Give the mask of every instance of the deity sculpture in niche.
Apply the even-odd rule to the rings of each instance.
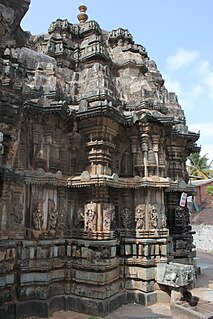
[[[164,205],[162,205],[161,212],[161,228],[166,228],[167,226],[167,220],[166,216],[165,209]]]
[[[54,230],[56,229],[58,216],[58,212],[55,207],[55,201],[51,199],[49,199],[48,202],[48,229],[51,230],[51,229]]]
[[[106,203],[103,206],[103,229],[104,231],[111,230],[115,223],[115,210],[114,205]]]
[[[158,212],[157,205],[149,205],[149,228],[151,229],[155,229],[157,228],[158,218]]]
[[[92,202],[86,205],[85,206],[85,230],[90,231],[96,231],[97,216],[96,215],[96,208],[97,204]]]
[[[43,203],[44,202],[40,201],[36,204],[35,212],[34,210],[32,217],[33,223],[33,227],[34,225],[35,230],[42,230],[43,228],[44,220]]]
[[[22,204],[18,201],[14,202],[14,203],[10,213],[11,218],[16,225],[22,224],[21,223],[23,219],[23,208],[24,208]]]
[[[65,219],[66,217],[66,211],[64,206],[63,205],[58,215],[57,228],[61,230],[64,230],[66,227],[66,223]]]
[[[146,208],[145,204],[141,204],[137,206],[135,210],[135,222],[136,230],[144,230],[145,228],[145,208]]]
[[[83,228],[84,226],[84,207],[82,206],[80,206],[75,213],[73,219],[73,221],[75,228]]]

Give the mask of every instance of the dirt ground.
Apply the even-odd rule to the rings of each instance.
[[[132,304],[124,305],[104,318],[107,319],[146,319],[150,318],[161,319],[171,318],[170,304],[165,303],[160,305],[159,303],[148,307],[146,307],[136,304]],[[207,252],[198,251],[196,261],[197,259],[197,266],[199,266],[201,270],[201,275],[199,275],[196,283],[196,287],[192,290],[192,294],[204,300],[208,301],[213,302],[213,254],[205,253]],[[75,312],[69,311],[67,312],[63,311],[59,311],[52,314],[51,319],[101,319],[101,317],[87,315]],[[31,317],[27,319],[43,319],[45,318]]]

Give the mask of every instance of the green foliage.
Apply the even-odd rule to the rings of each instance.
[[[212,195],[213,197],[213,186],[207,186],[206,188],[206,192],[208,195]]]
[[[213,172],[211,168],[213,161],[209,162],[209,160],[206,154],[202,156],[201,157],[200,153],[193,153],[188,157],[189,163],[189,164],[187,168],[188,170],[188,174],[194,176],[200,177],[203,179],[208,179],[212,177],[213,176]]]

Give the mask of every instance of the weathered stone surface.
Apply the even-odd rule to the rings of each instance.
[[[95,20],[74,25],[66,20],[58,20],[52,23],[47,33],[32,37],[28,43],[26,34],[21,31],[19,24],[31,1],[1,1],[0,31],[3,41],[0,46],[0,246],[0,306],[8,315],[10,304],[14,303],[11,318],[34,315],[48,316],[54,309],[71,309],[103,316],[125,302],[137,302],[147,305],[157,301],[156,264],[179,260],[183,263],[193,264],[194,250],[188,208],[179,206],[179,199],[182,192],[192,194],[194,190],[189,184],[185,163],[186,157],[197,148],[195,143],[199,135],[188,131],[183,112],[175,94],[168,92],[155,62],[150,59],[144,47],[135,43],[128,30],[120,28],[109,32],[102,30]]]
[[[161,284],[167,285],[171,287],[182,287],[190,285],[192,286],[195,283],[196,279],[196,272],[195,267],[191,265],[187,265],[176,263],[171,263],[171,262],[167,264],[159,263],[157,266],[157,274],[156,278],[158,283]]]
[[[0,48],[0,53],[3,48],[16,46],[19,47],[24,46],[29,38],[29,34],[23,31],[20,26],[20,22],[25,14],[29,8],[31,0],[19,0],[15,1],[11,0],[1,0],[0,7],[0,35],[1,39]]]
[[[212,319],[213,317],[213,304],[209,302],[201,300],[198,304],[197,302],[198,300],[192,298],[191,303],[188,301],[183,300],[183,298],[180,298],[179,294],[177,292],[173,291],[172,292],[172,298],[170,307],[171,309],[172,318],[179,319]],[[195,301],[195,304],[190,304]]]

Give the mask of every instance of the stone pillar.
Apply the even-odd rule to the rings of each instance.
[[[152,135],[152,138],[153,150],[155,158],[157,168],[156,166],[156,176],[159,176],[159,152],[158,154],[159,150],[159,144],[160,136],[158,135]]]
[[[133,169],[133,177],[135,173],[136,172],[134,172],[136,164],[136,158],[137,154],[136,156],[138,149],[138,136],[132,136],[130,137],[131,141],[131,148],[133,156],[133,167],[132,165]]]
[[[142,149],[143,155],[144,171],[144,176],[147,177],[148,177],[148,134],[142,134],[141,139]]]
[[[141,135],[141,148],[143,155],[144,174],[145,177],[147,177],[149,176],[148,167],[148,159],[149,141],[149,137],[150,129],[149,124],[141,123],[139,124]]]
[[[164,177],[165,173],[166,164],[165,153],[165,138],[160,137],[162,138],[160,138],[159,149],[158,155],[159,163],[159,169],[160,177]]]

